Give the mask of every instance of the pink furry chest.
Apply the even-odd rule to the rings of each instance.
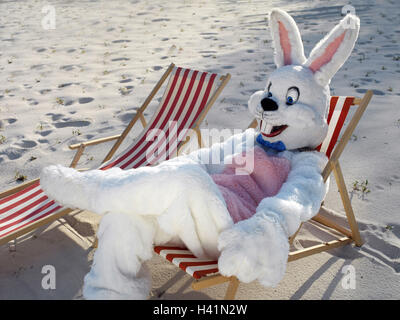
[[[256,208],[263,198],[276,195],[287,178],[290,168],[290,163],[287,159],[267,155],[265,151],[259,147],[255,148],[245,153],[235,156],[232,164],[228,165],[222,173],[210,175],[219,188],[225,200],[229,212],[232,218],[235,223],[250,217],[256,212]]]

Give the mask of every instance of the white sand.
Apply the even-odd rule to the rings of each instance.
[[[307,53],[341,19],[340,10],[347,2],[341,1],[333,6],[329,1],[316,0],[299,2],[279,1],[52,1],[56,11],[56,30],[44,30],[41,25],[43,1],[0,2],[0,5],[0,179],[0,190],[16,186],[15,176],[17,172],[31,179],[38,177],[40,170],[49,163],[69,164],[74,154],[68,148],[69,144],[120,133],[171,61],[182,66],[223,73],[232,73],[232,79],[203,125],[210,128],[245,128],[251,120],[246,104],[251,93],[264,87],[267,75],[274,69],[270,35],[266,25],[266,14],[274,5],[288,10],[299,25]],[[341,164],[365,244],[362,248],[345,247],[290,263],[285,278],[277,288],[263,288],[258,283],[242,284],[236,297],[243,299],[397,299],[400,295],[400,175],[399,166],[400,110],[398,106],[400,62],[399,1],[352,1],[361,20],[360,36],[352,56],[331,82],[332,94],[361,96],[366,89],[376,90],[372,101],[342,156]],[[16,252],[10,252],[7,245],[0,246],[0,299],[22,298],[33,299],[79,299],[83,278],[90,268],[92,251],[89,247],[99,218],[89,212],[67,218],[74,228],[61,219],[33,238],[25,237],[19,241]],[[148,264],[153,273],[153,298],[171,299],[222,298],[225,285],[197,292],[190,289],[190,276],[177,280],[182,272],[155,256]],[[110,148],[109,144],[86,150],[79,167],[95,167]],[[46,291],[41,288],[42,266],[55,265],[57,273],[57,290]],[[342,287],[343,266],[352,264],[356,272],[356,289],[346,289]],[[339,194],[332,178],[326,205],[342,212]],[[314,243],[317,230],[307,227],[299,236],[298,246]],[[353,183],[367,181],[368,194],[353,190]],[[150,115],[156,106],[156,100],[147,111]]]

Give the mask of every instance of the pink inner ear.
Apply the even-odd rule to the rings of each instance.
[[[289,38],[288,31],[285,27],[283,23],[279,20],[279,28],[280,44],[283,51],[284,65],[290,65],[292,64],[291,57],[291,46]]]
[[[346,31],[344,31],[344,32],[330,43],[326,48],[323,54],[319,57],[313,61],[309,67],[312,71],[314,73],[317,71],[324,65],[331,61],[332,58],[337,51],[343,41],[344,37],[345,37]]]

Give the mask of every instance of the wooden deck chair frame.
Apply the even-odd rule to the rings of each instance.
[[[131,130],[139,119],[144,129],[147,124],[144,116],[144,112],[165,81],[169,76],[175,66],[172,62],[169,67],[155,86],[135,115],[121,134],[94,140],[82,143],[71,145],[69,149],[78,149],[70,166],[75,168],[86,146],[94,145],[114,140],[117,140],[102,162],[103,163],[111,159]],[[202,114],[197,121],[193,129],[196,133],[199,146],[202,146],[200,130],[200,126],[208,112],[230,79],[231,75],[229,73],[219,78],[222,82],[208,102]],[[184,145],[191,139],[189,135],[186,140],[178,147],[178,155]]]
[[[346,128],[340,140],[336,145],[327,164],[322,173],[325,183],[333,171],[339,191],[350,229],[340,225],[324,215],[328,211],[321,203],[321,208],[318,214],[312,218],[312,223],[316,223],[328,233],[329,229],[337,231],[340,235],[333,241],[325,242],[298,250],[290,252],[288,258],[288,262],[294,261],[305,257],[345,245],[354,242],[356,246],[361,246],[363,243],[349,197],[341,168],[339,162],[339,158],[353,133],[372,97],[373,93],[370,89],[362,98],[353,98],[352,106],[358,106],[352,118]],[[217,273],[216,275],[205,276],[198,280],[194,280],[192,284],[192,289],[198,290],[224,283],[229,282],[227,290],[224,299],[229,300],[234,299],[240,282],[236,277],[226,277]],[[291,245],[303,225],[303,223],[293,236],[288,239]],[[249,126],[249,128],[255,128],[258,120],[254,119]]]
[[[127,126],[121,134],[88,141],[68,146],[72,150],[77,150],[70,165],[73,169],[76,167],[86,147],[96,145],[115,140],[116,141],[102,162],[103,163],[111,159],[117,150],[139,119],[144,129],[146,126],[146,121],[144,115],[145,110],[171,73],[176,65],[172,62],[150,93]],[[7,235],[0,239],[0,245],[6,244],[13,240],[32,231],[59,219],[64,216],[73,212],[79,212],[80,210],[65,208],[59,212],[52,214],[14,232]],[[227,74],[220,77],[220,84],[209,99],[202,112],[194,124],[193,128],[197,135],[198,146],[202,146],[200,131],[200,126],[208,112],[226,85],[229,81],[231,76],[228,72]],[[15,187],[0,193],[0,200],[3,198],[21,191],[39,181],[39,178],[19,185]],[[190,140],[191,136],[187,135],[186,140],[179,144],[177,152],[179,154],[183,146]],[[92,246],[97,247],[97,240],[96,238]]]
[[[335,179],[340,194],[344,210],[346,215],[346,219],[350,229],[338,224],[325,215],[330,212],[338,214],[337,212],[331,209],[328,210],[322,203],[319,213],[311,219],[326,228],[334,229],[342,235],[340,238],[330,241],[292,252],[289,255],[288,262],[293,261],[314,254],[342,246],[354,242],[356,246],[360,247],[363,243],[351,203],[339,161],[339,159],[369,103],[373,95],[373,91],[368,89],[363,98],[354,98],[352,106],[358,105],[357,109],[345,130],[340,140],[334,149],[331,156],[322,173],[322,175],[325,183],[333,171]],[[302,224],[294,235],[289,239],[291,244],[302,227]]]

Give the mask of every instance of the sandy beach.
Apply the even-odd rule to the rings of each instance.
[[[74,154],[68,145],[121,133],[170,63],[200,70],[231,74],[232,78],[203,123],[203,128],[246,128],[252,119],[246,105],[251,94],[264,88],[268,74],[275,69],[267,18],[268,11],[277,6],[291,13],[300,28],[307,56],[314,46],[341,18],[346,1],[331,2],[323,0],[299,1],[179,1],[126,1],[120,0],[52,1],[50,11],[42,9],[50,3],[30,0],[26,1],[0,1],[0,115],[0,192],[15,186],[23,181],[38,178],[42,168],[51,164],[69,165]],[[361,97],[369,89],[374,90],[374,96],[341,158],[341,165],[351,200],[365,244],[361,247],[347,246],[289,263],[284,278],[276,288],[265,288],[258,283],[240,284],[237,299],[400,299],[400,147],[397,143],[400,137],[399,79],[400,71],[400,3],[394,0],[366,1],[356,0],[351,3],[361,21],[360,35],[352,55],[331,82],[332,95],[354,96]],[[19,239],[16,244],[0,246],[0,299],[82,299],[83,278],[89,272],[94,251],[91,246],[101,217],[89,212],[78,212]],[[152,273],[153,284],[150,299],[222,299],[226,288],[226,284],[196,292],[190,286],[192,279],[182,271],[155,255],[147,264]],[[112,146],[111,142],[86,149],[77,168],[96,168]],[[344,212],[333,176],[325,204],[341,213],[336,219],[343,222]],[[318,230],[305,226],[294,243],[298,248],[317,242]],[[46,290],[42,288],[43,268],[46,264],[54,266],[57,273],[55,290]],[[354,266],[356,288],[343,286],[344,266]],[[157,106],[158,95],[145,112],[149,118]],[[52,7],[55,15],[55,25],[45,24]],[[129,137],[134,137],[142,128],[137,124]]]

